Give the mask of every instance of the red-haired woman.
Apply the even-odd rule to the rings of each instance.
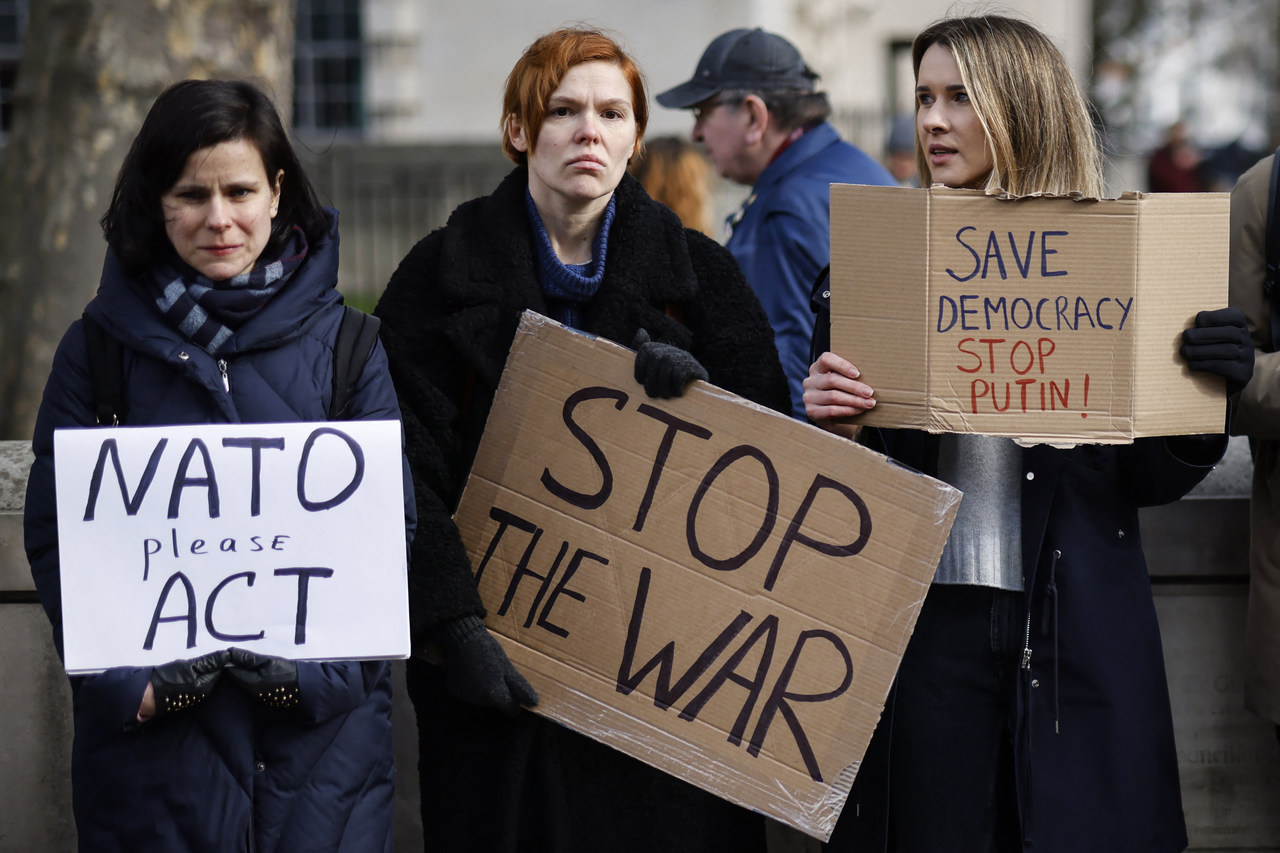
[[[763,851],[763,819],[522,709],[538,698],[481,622],[484,611],[459,532],[451,517],[474,456],[520,314],[533,308],[577,329],[638,347],[636,375],[652,396],[678,396],[692,378],[702,378],[782,412],[788,408],[788,394],[767,318],[729,253],[704,235],[684,228],[674,214],[652,200],[625,169],[641,148],[648,112],[644,81],[635,63],[612,39],[595,30],[569,27],[541,37],[527,49],[508,77],[502,112],[503,149],[517,166],[491,195],[462,204],[444,227],[419,242],[401,262],[377,308],[402,409],[421,522],[410,562],[411,617],[416,647],[437,645],[443,664],[409,663],[409,687],[418,714],[423,817],[428,849],[502,851]]]

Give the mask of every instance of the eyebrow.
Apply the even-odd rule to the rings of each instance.
[[[578,107],[580,108],[584,103],[581,99],[565,95],[559,95],[549,99],[548,104],[548,108],[557,105],[564,105]],[[631,103],[628,98],[615,98],[598,102],[598,107],[616,109],[620,108],[631,109]]]
[[[217,186],[224,187],[250,189],[255,189],[261,184],[257,178],[235,178],[228,181],[217,182]],[[181,180],[176,183],[166,192],[178,192],[196,190],[207,190],[211,183],[205,181],[185,181]]]
[[[943,86],[943,91],[949,92],[962,91],[966,91],[967,87],[963,84],[950,84],[944,87]],[[932,87],[924,85],[919,85],[915,88],[917,92],[925,92],[932,91]]]

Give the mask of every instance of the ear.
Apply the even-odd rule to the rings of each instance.
[[[507,133],[513,147],[519,152],[528,153],[530,149],[529,141],[523,125],[515,114],[513,113],[508,115],[507,122]]]
[[[744,100],[741,108],[747,116],[746,136],[749,143],[753,144],[758,142],[762,139],[770,124],[770,118],[767,107],[762,99],[754,94],[750,94]]]
[[[270,209],[270,216],[274,219],[278,212],[282,188],[282,183],[284,174],[284,170],[278,170],[272,189],[272,195]]]

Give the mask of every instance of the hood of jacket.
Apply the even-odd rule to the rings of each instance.
[[[278,347],[300,336],[319,318],[323,310],[341,299],[336,287],[339,254],[338,217],[336,210],[326,209],[330,226],[324,237],[309,247],[307,258],[282,289],[271,298],[263,308],[237,329],[220,351],[223,358]],[[125,273],[112,250],[108,248],[97,294],[84,311],[107,332],[136,351],[164,361],[172,361],[177,352],[194,345],[177,330],[166,322],[143,281]]]

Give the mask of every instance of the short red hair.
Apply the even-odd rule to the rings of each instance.
[[[510,137],[510,120],[513,116],[525,130],[530,152],[534,149],[546,112],[547,104],[569,70],[576,65],[591,61],[611,62],[619,67],[630,86],[637,131],[637,152],[640,152],[648,117],[647,93],[643,75],[635,61],[611,38],[599,30],[585,27],[566,27],[541,36],[527,48],[507,77],[503,102],[502,127],[503,134],[502,145],[504,153],[519,166],[527,165],[527,153],[515,149]]]

